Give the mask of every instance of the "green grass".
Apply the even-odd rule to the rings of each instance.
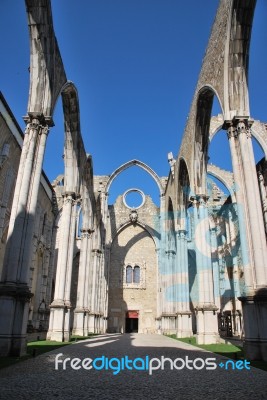
[[[89,333],[88,336],[84,336],[74,335],[71,336],[71,342],[75,341],[73,342],[76,342],[77,341],[89,339],[93,337],[93,336],[97,336],[98,334],[93,333]]]
[[[196,337],[178,338],[174,334],[172,335],[166,335],[169,337],[185,343],[187,343],[203,349],[214,353],[223,356],[227,357],[234,360],[242,360],[246,358],[242,347],[233,345],[234,344],[225,344],[221,343],[221,344],[200,345],[196,344]],[[251,361],[250,363],[253,367],[261,369],[267,371],[267,362],[261,361]]]
[[[27,353],[31,355],[32,356],[37,356],[42,354],[56,349],[67,345],[71,344],[71,342],[60,342],[44,340],[39,340],[41,341],[36,341],[28,343],[27,346]]]
[[[26,360],[30,358],[38,356],[45,353],[67,345],[73,344],[75,342],[82,340],[89,339],[97,335],[89,332],[89,335],[85,337],[72,335],[70,342],[60,342],[44,340],[34,341],[27,343],[27,355],[20,357],[0,357],[0,369],[14,364],[18,362]]]

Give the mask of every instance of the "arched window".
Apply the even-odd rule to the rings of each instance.
[[[126,268],[126,283],[132,283],[133,275],[132,267],[128,265]]]
[[[140,281],[140,268],[139,266],[135,266],[133,272],[133,283],[138,283],[139,285]]]

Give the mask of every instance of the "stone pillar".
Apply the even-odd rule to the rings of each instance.
[[[220,267],[219,266],[218,249],[217,234],[217,230],[214,226],[211,230],[211,242],[212,260],[213,279],[214,291],[214,302],[217,308],[221,308],[220,305],[220,298],[219,277],[219,271]]]
[[[258,171],[258,179],[260,191],[262,207],[264,219],[265,232],[267,233],[267,202],[266,189],[263,175],[261,171]]]
[[[176,250],[175,267],[175,275],[177,276],[176,281],[175,290],[176,288],[176,300],[175,300],[177,305],[176,312],[177,316],[176,333],[177,338],[183,337],[182,334],[182,323],[181,319],[182,307],[183,297],[182,276],[181,270],[182,258],[183,254],[181,244],[180,230],[178,228],[176,231],[176,246],[177,252]]]
[[[71,336],[71,328],[70,324],[73,310],[71,302],[71,288],[73,267],[74,251],[76,232],[77,210],[77,201],[74,200],[71,215],[71,221],[69,229],[68,255],[67,263],[66,278],[65,288],[64,295],[65,313],[64,330],[64,341],[69,341]]]
[[[64,201],[62,213],[62,220],[60,244],[59,248],[57,265],[55,289],[54,299],[50,307],[50,313],[49,330],[47,335],[47,339],[61,342],[64,341],[68,341],[70,336],[69,327],[69,317],[71,305],[70,302],[70,289],[74,246],[75,224],[75,193],[66,193],[64,196]]]
[[[161,322],[162,310],[163,312],[162,303],[162,274],[160,268],[161,270],[161,253],[162,251],[160,247],[159,247],[155,249],[155,251],[157,255],[158,276],[157,283],[157,318],[156,316],[158,323],[158,333],[161,333],[161,329],[162,325]]]
[[[188,258],[187,235],[186,229],[180,229],[178,232],[179,244],[178,261],[179,265],[180,285],[179,284],[180,290],[179,296],[180,302],[180,306],[177,314],[178,318],[178,326],[177,337],[188,337],[192,336],[192,323],[190,307],[189,290]]]
[[[29,278],[33,249],[33,242],[34,226],[38,194],[45,148],[49,126],[53,125],[52,120],[41,115],[33,113],[24,118],[27,123],[20,161],[13,201],[10,220],[2,274],[0,285],[0,355],[3,356],[11,355],[18,356],[25,354],[26,350],[26,336],[29,307],[29,301],[32,295],[29,288]]]
[[[104,333],[104,288],[105,284],[104,267],[104,255],[105,254],[101,253],[99,259],[99,289],[98,304],[99,316],[100,314],[99,321],[99,333]]]
[[[266,240],[259,188],[258,184],[252,145],[250,128],[252,121],[247,117],[236,117],[231,121],[226,121],[225,128],[227,128],[233,165],[233,169],[236,186],[237,212],[238,210],[241,249],[245,286],[241,291],[240,299],[242,303],[245,338],[245,347],[246,357],[250,359],[260,359],[267,360],[267,253]]]
[[[74,327],[73,334],[80,336],[87,336],[86,314],[89,312],[87,299],[88,297],[87,289],[89,276],[88,275],[89,266],[91,249],[92,233],[93,231],[89,229],[82,229],[81,234],[81,247],[80,260],[78,281],[77,294],[77,302],[75,312],[74,323]]]
[[[193,202],[194,211],[195,229],[196,256],[198,281],[199,287],[199,294],[198,304],[195,309],[196,310],[197,324],[197,344],[207,344],[216,343],[218,340],[218,332],[217,309],[214,299],[214,288],[212,268],[211,257],[211,243],[209,223],[208,214],[207,201],[206,197],[202,195],[195,198]]]
[[[108,300],[109,276],[110,256],[111,248],[112,247],[108,244],[106,244],[104,248],[105,255],[104,260],[105,281],[105,284],[104,291],[105,289],[104,306],[104,315],[105,320],[104,327],[105,325],[104,331],[106,332],[108,328],[108,317],[109,319],[108,310]]]
[[[88,321],[88,331],[91,333],[95,333],[96,326],[95,323],[95,312],[96,314],[95,305],[96,284],[96,276],[98,263],[99,251],[98,249],[93,249],[92,252],[92,267],[90,271],[89,282],[89,294],[88,292],[89,300],[89,307],[90,311]]]
[[[100,305],[101,299],[100,286],[101,282],[100,280],[101,266],[100,262],[102,253],[101,250],[98,250],[96,262],[96,267],[95,286],[95,292],[93,300],[94,307],[92,309],[94,310],[96,323],[95,324],[95,333],[99,333],[100,325]]]

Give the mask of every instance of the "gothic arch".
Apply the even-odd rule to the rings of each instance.
[[[136,224],[149,234],[152,239],[154,243],[156,248],[158,247],[158,243],[156,242],[160,239],[160,235],[159,232],[156,231],[151,228],[147,225],[145,225],[139,221],[137,221]],[[112,237],[111,245],[112,245],[114,241],[122,231],[131,225],[131,222],[127,221],[123,225],[122,224]],[[131,241],[130,239],[129,244]]]
[[[44,119],[47,125],[53,126],[53,122],[52,118],[55,106],[59,96],[61,94],[63,107],[65,131],[64,161],[65,167],[65,181],[64,183],[66,192],[79,194],[81,175],[81,171],[86,160],[86,155],[80,131],[80,123],[78,93],[74,84],[67,79],[60,53],[55,35],[52,16],[51,5],[49,1],[45,2],[44,6],[33,0],[26,0],[26,4],[28,20],[30,41],[30,87],[28,103],[28,115],[32,118]]]
[[[168,207],[167,220],[166,227],[165,228],[167,233],[166,238],[166,249],[169,251],[176,251],[175,229],[175,215],[173,203],[172,199],[169,195],[168,200]]]
[[[93,194],[93,175],[92,160],[91,156],[88,156],[82,172],[81,185],[81,197],[82,201],[81,205],[82,221],[82,229],[88,230],[92,230],[94,226],[94,214],[93,210],[95,207],[95,200]]]
[[[220,1],[219,6],[201,69],[185,130],[180,152],[180,156],[183,156],[187,160],[191,183],[196,193],[205,194],[205,166],[206,162],[205,158],[208,142],[208,129],[213,96],[214,93],[218,97],[224,116],[224,121],[231,121],[234,117],[249,116],[249,107],[247,83],[248,61],[250,38],[254,11],[256,0],[249,0],[245,2],[241,0],[234,0],[224,1]],[[196,143],[195,148],[192,149],[192,143]],[[199,173],[194,172],[197,169]]]
[[[106,191],[108,194],[111,185],[113,181],[120,173],[129,168],[133,166],[137,166],[144,170],[153,178],[157,185],[159,189],[161,196],[163,193],[163,188],[160,179],[154,170],[153,170],[146,164],[138,160],[131,160],[122,165],[113,172],[109,178],[109,179],[106,185]]]
[[[208,163],[207,170],[207,174],[212,176],[219,180],[228,190],[229,191],[233,204],[236,200],[236,197],[233,189],[234,187],[234,182],[232,173],[229,173],[231,172],[221,170],[220,168],[213,165],[209,165]],[[225,173],[227,173],[232,176],[232,185],[230,184],[230,180],[223,177],[224,172]]]
[[[233,0],[231,14],[231,18],[229,22],[229,32],[227,38],[229,42],[226,47],[226,61],[228,65],[227,72],[225,79],[228,85],[228,97],[225,96],[225,108],[229,108],[229,112],[235,114],[229,116],[240,115],[249,115],[248,80],[249,48],[254,12],[256,4],[256,0],[249,0],[245,1],[239,0]]]
[[[79,193],[80,189],[81,177],[86,161],[86,154],[80,130],[80,124],[79,105],[77,89],[72,82],[68,81],[63,87],[61,91],[63,107],[65,135],[64,152],[65,176],[64,184],[66,193],[67,192]]]
[[[26,5],[28,20],[30,39],[30,87],[28,105],[28,112],[42,114],[49,119],[52,116],[57,99],[63,87],[67,80],[63,64],[57,42],[54,31],[53,24],[51,5],[49,1],[45,1],[43,6],[41,2],[33,0],[26,0]]]
[[[191,189],[189,174],[187,164],[185,159],[181,157],[179,160],[179,165],[178,186],[178,206],[182,205],[187,206],[190,197]]]
[[[179,212],[178,217],[178,222],[180,229],[185,228],[186,224],[186,221],[187,209],[189,205],[189,201],[191,193],[190,180],[188,171],[187,164],[184,158],[180,158],[179,163],[179,167],[178,184],[177,188],[178,194],[178,208]]]
[[[260,146],[265,156],[265,159],[267,159],[267,146],[266,133],[266,129],[265,124],[261,123],[259,122],[261,121],[255,121],[252,126],[251,129],[251,133],[252,135],[256,140]]]
[[[267,141],[265,137],[266,133],[266,129],[265,124],[260,121],[256,120],[255,120],[252,125],[251,129],[251,133],[254,138],[256,139],[265,155],[266,160],[267,158]],[[209,140],[209,145],[213,139],[218,132],[222,129],[224,123],[224,119],[222,114],[218,114],[217,116],[212,116],[210,121]]]
[[[194,171],[195,169],[194,178],[195,193],[205,193],[205,173],[207,165],[208,150],[209,144],[209,137],[211,114],[213,100],[215,92],[213,88],[209,85],[204,85],[199,91],[197,96],[196,105],[196,113],[194,131]],[[217,96],[221,105],[221,102],[217,94]]]

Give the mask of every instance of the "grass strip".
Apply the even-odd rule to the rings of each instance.
[[[27,343],[27,354],[21,357],[0,357],[0,369],[4,368],[22,361],[24,361],[30,358],[38,356],[45,353],[67,345],[69,345],[81,340],[89,339],[98,335],[89,333],[89,335],[84,337],[75,335],[71,336],[70,342],[60,342],[45,340],[32,341]]]
[[[200,345],[196,343],[196,337],[177,338],[175,334],[170,335],[165,335],[173,339],[195,346],[222,356],[224,356],[233,360],[243,360],[246,358],[242,347],[231,344],[224,344],[222,343],[218,344]],[[261,369],[267,371],[267,362],[263,361],[252,361],[248,360],[253,367]]]

